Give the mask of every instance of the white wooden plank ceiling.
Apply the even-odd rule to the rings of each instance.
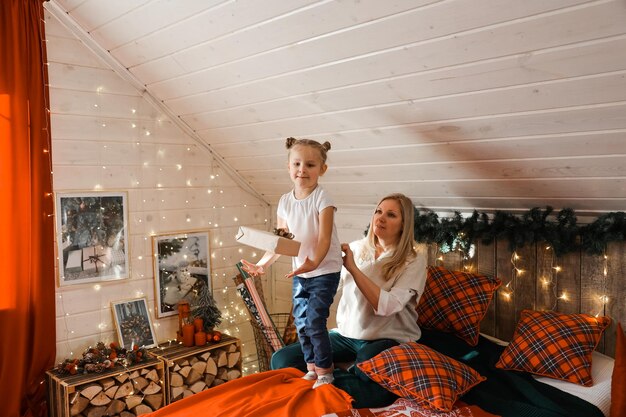
[[[394,0],[317,1],[307,0],[51,0],[51,4],[66,13],[66,19],[83,29],[86,39],[98,45],[152,97],[196,137],[215,152],[271,204],[290,188],[283,140],[290,136],[332,141],[328,172],[322,180],[340,205],[370,207],[384,194],[396,191],[407,193],[417,205],[434,209],[524,210],[536,206],[570,207],[588,213],[626,209],[626,8],[625,0]]]

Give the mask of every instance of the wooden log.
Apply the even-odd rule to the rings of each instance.
[[[151,381],[158,382],[160,378],[159,379],[159,375],[156,369],[152,368],[148,373],[146,373],[144,377],[148,380]]]
[[[183,377],[187,377],[192,368],[188,365],[183,367],[182,367],[178,373],[182,375]]]
[[[91,407],[87,410],[86,411],[86,417],[101,417],[105,415],[106,410],[107,406],[99,406],[97,407]]]
[[[122,373],[115,377],[115,378],[120,384],[123,383],[128,380],[129,376],[127,373]]]
[[[200,358],[205,362],[207,362],[211,355],[211,351],[207,351],[200,355]]]
[[[216,349],[216,358],[217,358],[216,362],[218,367],[222,367],[227,365],[228,361],[227,360],[227,356],[225,351],[220,349]]]
[[[184,385],[184,380],[182,376],[180,374],[176,373],[172,373],[170,376],[170,386],[175,387],[180,387]]]
[[[143,390],[143,393],[147,395],[155,394],[161,391],[161,385],[153,381],[151,381],[147,387]]]
[[[127,396],[132,394],[134,392],[132,383],[129,381],[127,381],[121,385],[116,392],[114,398],[116,399],[123,398]]]
[[[231,353],[237,351],[237,345],[233,343],[227,345],[226,349],[228,353]]]
[[[191,369],[186,378],[185,379],[185,384],[190,385],[194,384],[197,381],[201,379],[203,374],[196,371],[195,369],[191,368]]]
[[[197,361],[192,365],[192,369],[199,373],[200,375],[204,373],[205,373],[206,367],[207,366],[205,361]]]
[[[181,368],[187,366],[189,366],[189,360],[186,358],[182,358],[177,361],[177,363]]]
[[[80,394],[85,397],[91,400],[100,392],[102,391],[102,386],[98,384],[90,384],[85,386],[80,389]]]
[[[102,391],[101,391],[93,397],[90,401],[90,403],[94,406],[102,406],[107,405],[111,402],[111,398],[110,398]]]
[[[137,416],[150,413],[154,410],[149,407],[148,405],[144,404],[139,404],[132,410],[135,414]]]
[[[193,365],[199,361],[199,358],[195,356],[194,356],[189,359],[189,365],[193,367]]]
[[[205,378],[204,379],[205,383],[208,387],[212,386],[212,384],[215,379],[215,375],[210,374],[206,373],[208,374],[205,374]]]
[[[119,387],[118,385],[114,385],[106,389],[105,393],[108,397],[112,399],[115,398],[115,394],[117,391]]]
[[[241,376],[241,372],[237,369],[233,369],[235,368],[228,370],[226,377],[228,381],[230,381],[238,378]]]
[[[206,373],[213,375],[217,375],[217,365],[213,358],[212,357],[208,359],[206,363]]]
[[[99,382],[105,391],[109,388],[115,385],[115,380],[112,378],[105,378],[99,381]]]
[[[183,392],[184,392],[184,388],[181,386],[177,386],[179,387],[171,387],[171,397],[170,401],[172,402],[182,398]]]
[[[227,374],[228,370],[226,367],[222,367],[218,369],[218,373],[216,377],[219,379],[226,380],[227,380]]]
[[[129,411],[123,411],[120,413],[120,417],[135,417],[135,415]]]
[[[151,394],[145,396],[144,401],[147,404],[154,410],[160,409],[163,404],[163,396],[160,394]]]
[[[230,352],[232,353],[228,353],[228,357],[227,366],[230,368],[234,367],[239,361],[241,354],[240,352]]]
[[[212,387],[218,386],[226,382],[227,381],[225,381],[221,379],[216,378],[213,382],[212,386],[214,386]]]
[[[126,406],[127,409],[131,410],[138,405],[142,403],[142,397],[138,395],[133,395],[126,397],[125,400],[124,399]]]
[[[143,390],[148,384],[149,383],[147,379],[141,376],[140,376],[133,379],[133,385],[135,389],[139,391],[143,391]]]
[[[188,389],[185,389],[183,393],[183,398],[186,398],[190,396],[195,394],[194,392]]]
[[[207,387],[204,381],[200,380],[201,381],[198,381],[189,387],[189,389],[195,393],[201,392],[203,390],[207,388]]]
[[[85,397],[81,396],[77,396],[75,401],[72,402],[70,408],[70,412],[71,416],[76,416],[80,414],[86,409],[89,404],[89,399]]]
[[[136,371],[131,372],[129,376],[129,378],[133,379],[139,377],[140,375],[139,371],[138,370],[134,370]]]
[[[110,416],[116,415],[119,414],[126,409],[126,403],[120,400],[113,400],[108,406],[105,412],[105,415]]]

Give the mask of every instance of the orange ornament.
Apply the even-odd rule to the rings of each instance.
[[[220,332],[218,331],[214,331],[212,336],[212,340],[216,342],[220,341],[222,336]]]

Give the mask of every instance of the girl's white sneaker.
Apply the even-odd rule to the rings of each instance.
[[[319,375],[318,375],[316,381],[313,386],[313,389],[317,388],[322,385],[328,384],[332,384],[333,380],[334,382],[334,377],[332,373],[327,374]]]
[[[318,377],[315,371],[308,371],[302,378],[302,379],[310,381],[316,380]]]

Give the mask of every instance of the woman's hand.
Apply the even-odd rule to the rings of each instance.
[[[250,276],[257,277],[263,275],[265,272],[263,267],[255,264],[253,264],[241,258],[241,262],[243,266],[243,270],[249,274]]]
[[[342,259],[344,267],[350,272],[352,272],[356,266],[354,259],[354,255],[352,251],[347,243],[343,243],[342,245],[341,243],[341,249],[343,253]]]
[[[343,260],[343,264],[346,269],[352,276],[358,288],[365,297],[374,310],[377,310],[381,291],[379,287],[366,276],[359,268],[356,264],[354,259],[354,255],[348,244],[341,244],[341,249],[344,254],[342,258]]]

